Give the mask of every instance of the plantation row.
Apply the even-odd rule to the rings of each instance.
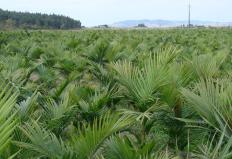
[[[232,159],[232,63],[231,59],[232,51],[232,29],[213,29],[127,30],[99,30],[63,31],[12,31],[0,33],[0,150],[0,158],[13,158],[24,159],[28,158],[55,159],[186,159],[196,158],[203,159]]]

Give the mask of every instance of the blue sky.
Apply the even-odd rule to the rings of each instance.
[[[47,13],[53,13],[66,15],[72,17],[72,18],[81,20],[82,24],[88,26],[92,26],[100,24],[111,24],[118,21],[126,20],[131,19],[135,20],[144,19],[154,19],[177,20],[183,20],[187,19],[187,12],[188,0],[0,0],[0,8],[9,10],[22,11],[36,12]],[[232,21],[232,0],[191,0],[192,6],[192,19],[199,20],[220,21],[224,22],[225,21]]]

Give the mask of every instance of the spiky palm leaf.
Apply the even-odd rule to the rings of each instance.
[[[136,159],[140,156],[139,155],[133,147],[131,147],[129,143],[121,138],[117,137],[113,137],[106,141],[105,146],[103,153],[105,158],[110,159]]]
[[[71,146],[72,144],[79,159],[93,158],[96,157],[101,150],[104,142],[108,138],[114,134],[119,132],[126,128],[131,124],[133,123],[133,118],[124,116],[120,117],[120,116],[116,114],[107,113],[101,117],[99,118],[101,119],[96,119],[92,125],[89,124],[85,126],[80,131],[79,129],[79,134],[72,138]]]
[[[70,149],[66,146],[62,140],[49,131],[41,127],[36,121],[32,121],[32,123],[26,123],[25,126],[21,127],[20,128],[24,134],[29,140],[28,142],[21,142],[15,141],[14,143],[20,147],[33,151],[35,156],[38,157],[45,157],[57,159],[61,159],[65,157],[65,156],[69,156],[71,153]]]
[[[0,154],[4,154],[4,152],[11,141],[13,132],[15,129],[17,125],[16,114],[16,112],[14,112],[14,108],[16,103],[16,100],[18,96],[18,92],[10,85],[12,84],[6,84],[5,82],[1,81],[0,88],[0,130]]]
[[[200,159],[230,159],[232,156],[231,147],[232,149],[232,137],[229,138],[229,139],[226,137],[224,132],[222,132],[219,139],[217,139],[216,134],[216,132],[212,139],[207,141],[207,143],[199,147],[199,152],[198,150],[195,154],[195,158],[196,157]]]
[[[59,133],[65,127],[65,123],[69,122],[68,121],[72,116],[73,112],[75,112],[75,109],[76,105],[71,105],[69,98],[69,92],[66,92],[63,96],[61,100],[62,101],[56,102],[54,99],[50,98],[49,98],[43,102],[43,106],[44,110],[43,114],[41,114],[43,118],[41,119],[46,122],[46,124],[50,129],[54,130],[54,129],[58,131]]]
[[[159,92],[156,92],[159,88],[167,83],[168,82],[164,80],[167,76],[167,65],[172,62],[172,60],[176,57],[178,52],[170,49],[171,50],[166,50],[162,51],[150,56],[142,65],[142,68],[135,66],[132,62],[128,61],[124,61],[118,62],[112,65],[115,71],[116,69],[118,80],[126,89],[129,97],[138,107],[139,109],[143,111],[147,109],[149,104],[149,103],[153,103],[157,98],[157,93]]]
[[[16,106],[18,110],[18,114],[22,121],[25,121],[29,119],[30,117],[31,116],[32,116],[36,108],[35,109],[36,103],[36,101],[39,95],[39,93],[35,92],[31,95],[33,96],[28,97],[27,99],[22,101],[18,104]]]
[[[207,124],[213,127],[217,130],[222,132],[226,126],[225,136],[230,137],[232,134],[232,106],[231,104],[232,94],[231,90],[232,86],[230,81],[226,80],[218,80],[208,79],[206,80],[202,80],[198,83],[196,85],[194,90],[184,89],[183,87],[182,92],[182,93],[189,105],[193,107],[202,118]]]
[[[224,53],[221,53],[217,55],[212,56],[214,55],[210,54],[205,54],[193,57],[192,61],[190,62],[194,71],[198,76],[200,78],[205,78],[205,79],[219,76],[220,74],[220,68],[223,63],[228,55]]]

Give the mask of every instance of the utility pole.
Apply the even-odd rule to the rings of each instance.
[[[189,4],[188,9],[189,13],[188,11],[188,26],[190,29],[191,25],[191,1],[189,0]]]

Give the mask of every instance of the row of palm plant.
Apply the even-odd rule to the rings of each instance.
[[[231,31],[222,29],[223,36],[219,36],[220,32],[214,29],[184,30],[176,29],[172,30],[88,30],[75,33],[66,31],[60,32],[53,31],[45,32],[40,31],[20,32],[6,32],[0,45],[0,77],[1,81],[0,94],[0,158],[29,158],[112,159],[120,158],[125,159],[142,159],[223,158],[231,158],[231,100],[231,75],[229,47],[231,39],[228,35]],[[212,42],[206,36],[216,39]],[[194,35],[189,38],[190,33]],[[227,41],[222,43],[222,39]]]

